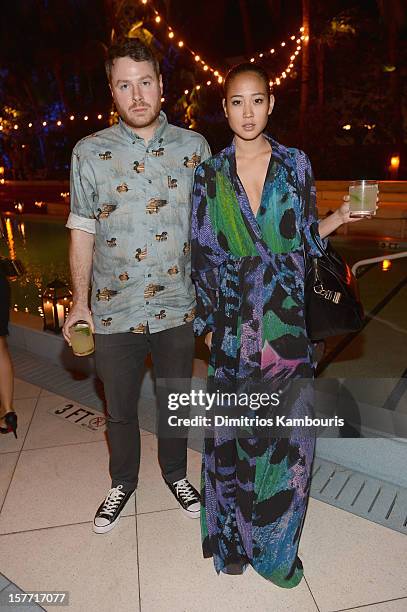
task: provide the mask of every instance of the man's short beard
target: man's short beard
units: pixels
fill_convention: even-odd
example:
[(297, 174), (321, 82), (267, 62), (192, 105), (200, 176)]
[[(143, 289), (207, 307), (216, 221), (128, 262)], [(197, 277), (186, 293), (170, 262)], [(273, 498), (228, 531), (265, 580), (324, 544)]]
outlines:
[[(152, 118), (144, 119), (140, 118), (138, 122), (131, 114), (132, 113), (127, 114), (125, 118), (125, 122), (132, 128), (144, 128), (148, 127), (154, 123), (155, 123), (161, 111), (161, 107), (156, 108)], [(148, 110), (154, 110), (153, 108)]]

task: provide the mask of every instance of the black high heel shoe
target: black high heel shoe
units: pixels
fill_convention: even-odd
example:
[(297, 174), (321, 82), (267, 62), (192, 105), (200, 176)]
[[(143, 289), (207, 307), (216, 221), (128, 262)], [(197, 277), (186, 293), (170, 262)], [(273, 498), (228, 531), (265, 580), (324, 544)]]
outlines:
[(15, 438), (17, 438), (16, 429), (17, 431), (17, 415), (15, 411), (8, 411), (4, 416), (4, 417), (7, 427), (0, 427), (0, 433), (5, 434), (6, 434), (12, 431), (14, 434)]

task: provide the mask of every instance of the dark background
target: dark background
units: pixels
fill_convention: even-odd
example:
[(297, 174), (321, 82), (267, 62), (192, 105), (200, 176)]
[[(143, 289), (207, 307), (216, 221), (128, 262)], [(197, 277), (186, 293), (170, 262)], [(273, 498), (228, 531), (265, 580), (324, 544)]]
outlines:
[[(0, 30), (0, 147), (0, 165), (4, 165), (6, 179), (68, 178), (71, 149), (77, 140), (88, 133), (107, 126), (114, 117), (110, 114), (113, 109), (103, 67), (104, 53), (114, 31), (115, 38), (125, 36), (133, 28), (135, 35), (151, 43), (161, 60), (166, 100), (163, 107), (171, 122), (203, 132), (215, 152), (228, 143), (230, 135), (221, 111), (221, 87), (216, 84), (195, 91), (193, 86), (206, 80), (189, 52), (178, 48), (176, 42), (180, 39), (224, 75), (227, 68), (262, 51), (278, 46), (301, 28), (307, 4), (310, 10), (309, 77), (304, 73), (301, 53), (288, 79), (274, 89), (276, 104), (268, 130), (284, 144), (303, 147), (311, 158), (318, 179), (385, 178), (405, 179), (407, 174), (405, 138), (406, 112), (407, 0), (215, 0), (148, 0), (145, 5), (139, 0), (18, 0), (2, 3)], [(290, 54), (287, 47), (273, 57), (268, 54), (261, 60), (273, 80), (284, 69)], [(397, 153), (402, 158), (398, 176), (389, 173), (389, 158)], [(308, 104), (301, 106), (301, 80), (308, 86)], [(175, 30), (174, 45), (168, 38), (168, 24)], [(154, 8), (163, 17), (160, 25), (154, 22)]]

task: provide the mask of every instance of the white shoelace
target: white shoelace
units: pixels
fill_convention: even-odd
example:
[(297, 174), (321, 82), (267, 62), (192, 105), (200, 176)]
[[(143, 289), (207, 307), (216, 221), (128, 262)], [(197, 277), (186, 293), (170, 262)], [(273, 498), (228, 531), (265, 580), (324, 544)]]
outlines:
[(173, 483), (176, 488), (177, 495), (179, 495), (185, 502), (194, 501), (198, 501), (195, 493), (190, 483), (185, 479), (183, 479)]
[(110, 489), (104, 503), (101, 513), (111, 516), (113, 515), (119, 504), (125, 494), (122, 490), (123, 485), (119, 485), (111, 489)]

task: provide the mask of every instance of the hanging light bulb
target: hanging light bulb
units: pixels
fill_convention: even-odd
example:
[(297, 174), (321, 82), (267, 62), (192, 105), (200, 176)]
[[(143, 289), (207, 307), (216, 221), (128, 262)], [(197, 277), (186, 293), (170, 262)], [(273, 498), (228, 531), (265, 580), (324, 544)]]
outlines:
[(178, 46), (181, 47), (185, 46), (184, 45), (184, 43), (182, 40), (178, 42)]
[(161, 22), (161, 18), (158, 14), (155, 18), (156, 23), (160, 23)]
[(170, 31), (168, 34), (168, 36), (170, 39), (174, 38), (174, 32)]

